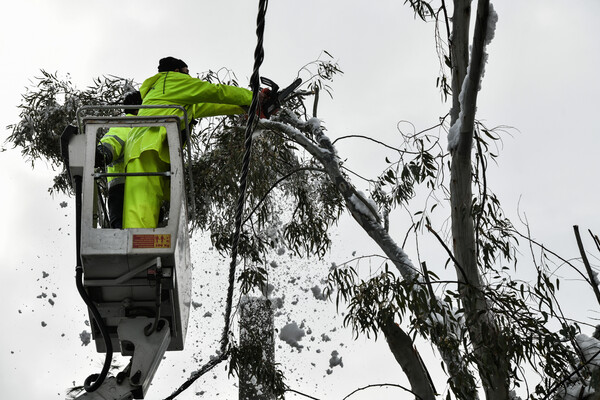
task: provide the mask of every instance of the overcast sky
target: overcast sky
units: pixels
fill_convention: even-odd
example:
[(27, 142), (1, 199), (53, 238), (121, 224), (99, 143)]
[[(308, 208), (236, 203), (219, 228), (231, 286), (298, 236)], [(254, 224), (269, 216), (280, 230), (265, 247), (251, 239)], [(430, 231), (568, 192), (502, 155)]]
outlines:
[[(139, 83), (155, 73), (159, 58), (169, 55), (184, 59), (193, 74), (226, 66), (235, 72), (241, 84), (247, 84), (253, 64), (257, 2), (236, 0), (163, 2), (144, 0), (115, 1), (23, 0), (5, 3), (0, 33), (0, 75), (2, 79), (1, 145), (6, 151), (0, 153), (0, 209), (4, 211), (0, 237), (3, 271), (4, 316), (0, 331), (0, 394), (3, 398), (62, 399), (66, 388), (100, 369), (102, 358), (91, 346), (82, 347), (78, 337), (87, 318), (74, 287), (74, 200), (46, 194), (54, 173), (41, 161), (34, 169), (4, 142), (9, 133), (4, 127), (17, 121), (20, 96), (40, 69), (69, 75), (80, 89), (90, 84), (95, 76), (110, 75), (132, 78)], [(597, 184), (599, 135), (597, 121), (600, 60), (599, 28), (600, 2), (595, 0), (495, 1), (499, 20), (479, 98), (477, 117), (490, 126), (504, 125), (516, 128), (505, 135), (499, 165), (490, 169), (489, 184), (500, 196), (508, 216), (517, 216), (517, 208), (528, 216), (535, 237), (569, 258), (578, 256), (571, 228), (575, 223), (600, 233)], [(399, 145), (396, 123), (401, 120), (411, 121), (419, 131), (435, 124), (450, 106), (441, 102), (435, 83), (439, 69), (434, 46), (434, 26), (415, 19), (403, 0), (304, 0), (277, 0), (269, 4), (265, 37), (265, 60), (260, 73), (284, 85), (294, 79), (301, 67), (328, 50), (345, 73), (334, 80), (334, 100), (322, 97), (319, 113), (332, 139), (351, 134), (367, 135)], [(318, 328), (315, 342), (298, 355), (284, 345), (279, 355), (284, 362), (298, 365), (288, 377), (292, 386), (318, 398), (339, 398), (368, 383), (406, 382), (383, 342), (351, 341), (348, 333), (340, 332), (341, 318), (334, 318), (331, 306), (313, 301), (296, 285), (281, 282), (289, 300), (297, 296), (298, 304), (285, 309), (286, 318), (300, 322), (315, 309), (320, 317), (305, 323)], [(162, 399), (183, 381), (201, 358), (208, 358), (221, 329), (219, 291), (214, 286), (225, 260), (202, 267), (202, 260), (216, 258), (197, 237), (194, 250), (197, 282), (195, 302), (202, 303), (195, 315), (187, 351), (169, 356), (160, 368), (148, 399)], [(363, 175), (372, 177), (384, 166), (380, 147), (346, 141), (338, 148), (347, 165)], [(221, 367), (179, 398), (232, 398), (235, 392)], [(373, 250), (360, 244), (366, 238), (358, 231), (351, 237), (340, 235), (336, 250), (326, 262), (347, 260), (352, 250), (365, 255)], [(574, 292), (583, 288), (574, 284), (563, 289), (563, 295), (579, 300), (573, 310), (583, 312), (581, 318), (598, 316), (590, 293)], [(308, 282), (323, 279), (327, 267), (300, 269), (298, 262), (281, 262), (288, 275), (291, 269)], [(327, 360), (334, 349), (343, 356), (345, 366), (327, 375)], [(403, 394), (392, 388), (377, 394), (379, 399), (397, 398)], [(321, 341), (321, 333), (331, 333), (332, 342)], [(392, 227), (402, 233), (407, 226)], [(204, 397), (194, 395), (205, 390)]]

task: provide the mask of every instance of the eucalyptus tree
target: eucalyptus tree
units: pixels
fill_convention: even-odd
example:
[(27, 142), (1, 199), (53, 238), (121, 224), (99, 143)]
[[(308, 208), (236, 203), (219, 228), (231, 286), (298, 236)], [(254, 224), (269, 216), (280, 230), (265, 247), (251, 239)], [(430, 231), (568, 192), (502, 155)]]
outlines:
[[(451, 10), (445, 1), (406, 0), (418, 18), (435, 23), (435, 48), (440, 58), (441, 72), (437, 82), (443, 97), (451, 102), (449, 114), (439, 118), (435, 128), (404, 135), (404, 145), (395, 149), (397, 155), (380, 174), (369, 181), (369, 197), (354, 184), (332, 138), (340, 134), (316, 119), (318, 96), (331, 91), (331, 80), (342, 71), (331, 59), (313, 61), (302, 69), (310, 78), (271, 120), (262, 120), (255, 128), (245, 216), (239, 252), (250, 261), (239, 276), (242, 293), (266, 286), (265, 263), (271, 250), (284, 246), (299, 257), (323, 257), (332, 244), (332, 227), (346, 211), (379, 247), (387, 262), (382, 270), (366, 278), (349, 262), (331, 269), (325, 293), (346, 311), (344, 322), (358, 334), (383, 335), (410, 383), (410, 390), (417, 399), (432, 399), (442, 395), (468, 400), (484, 395), (487, 400), (517, 398), (514, 391), (525, 383), (528, 398), (567, 398), (578, 390), (583, 399), (598, 390), (597, 339), (581, 336), (579, 325), (563, 314), (555, 296), (561, 282), (551, 276), (548, 259), (567, 262), (545, 249), (541, 260), (531, 259), (537, 278), (533, 283), (520, 280), (514, 276), (518, 241), (539, 245), (516, 229), (504, 215), (498, 198), (489, 188), (486, 172), (489, 161), (498, 156), (491, 150), (500, 138), (498, 129), (488, 128), (476, 119), (478, 93), (498, 17), (488, 0), (478, 0), (471, 38), (472, 0), (453, 0)], [(207, 230), (216, 249), (226, 253), (230, 248), (243, 147), (244, 117), (209, 118), (198, 122), (192, 134), (192, 173), (196, 190), (193, 229)], [(76, 108), (84, 104), (117, 104), (121, 95), (137, 85), (129, 80), (112, 77), (97, 78), (93, 86), (78, 92), (69, 81), (43, 71), (37, 86), (23, 95), (20, 118), (8, 139), (30, 160), (47, 159), (60, 170), (58, 136), (66, 124), (73, 122)], [(390, 214), (409, 210), (413, 223), (404, 230), (418, 240), (425, 234), (439, 241), (428, 253), (441, 253), (455, 269), (456, 278), (449, 281), (438, 278), (444, 266), (428, 264), (419, 254), (410, 254), (390, 232)], [(438, 349), (447, 378), (448, 390), (444, 389), (445, 382), (435, 381), (415, 346), (415, 334)], [(282, 376), (271, 367), (261, 366), (257, 374), (270, 374), (275, 393), (285, 393)], [(203, 80), (239, 84), (230, 70), (204, 73)], [(231, 350), (233, 371), (240, 364), (252, 364), (245, 353), (235, 347)], [(51, 190), (69, 191), (64, 174), (59, 171)], [(533, 386), (527, 371), (536, 372), (540, 380)], [(597, 285), (592, 273), (582, 275), (591, 286)], [(449, 205), (450, 215), (443, 215), (442, 202)], [(369, 139), (388, 147), (373, 134)], [(450, 219), (450, 228), (436, 221)], [(427, 193), (425, 203), (419, 193)]]

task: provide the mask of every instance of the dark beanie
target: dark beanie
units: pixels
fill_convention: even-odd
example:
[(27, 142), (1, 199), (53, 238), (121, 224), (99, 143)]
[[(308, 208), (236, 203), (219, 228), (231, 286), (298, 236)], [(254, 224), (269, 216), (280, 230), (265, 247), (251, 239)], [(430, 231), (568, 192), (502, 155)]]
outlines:
[(164, 58), (163, 58), (159, 61), (158, 72), (173, 71), (176, 69), (181, 69), (189, 66), (183, 61), (179, 59), (172, 57), (166, 57)]

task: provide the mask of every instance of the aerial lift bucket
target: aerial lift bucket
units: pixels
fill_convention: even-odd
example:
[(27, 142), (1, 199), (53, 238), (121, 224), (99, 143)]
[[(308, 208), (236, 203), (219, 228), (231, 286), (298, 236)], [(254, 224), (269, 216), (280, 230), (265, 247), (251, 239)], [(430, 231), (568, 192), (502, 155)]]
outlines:
[[(107, 352), (106, 342), (111, 341), (111, 347), (132, 358), (128, 367), (126, 385), (119, 389), (126, 393), (130, 391), (135, 398), (143, 398), (152, 378), (165, 351), (183, 350), (187, 329), (191, 300), (191, 268), (183, 155), (181, 143), (181, 120), (177, 115), (126, 117), (80, 116), (84, 112), (88, 112), (101, 108), (118, 108), (107, 106), (103, 107), (86, 107), (78, 111), (80, 134), (65, 133), (63, 139), (70, 176), (81, 183), (80, 215), (78, 233), (78, 260), (83, 271), (83, 286), (100, 318), (95, 318), (90, 307), (92, 335), (98, 352)], [(166, 207), (166, 219), (155, 229), (112, 229), (108, 226), (102, 193), (103, 181), (111, 175), (94, 167), (95, 151), (98, 140), (111, 127), (162, 127), (166, 128), (170, 159), (170, 169), (163, 173), (153, 173), (149, 175), (162, 175), (170, 181), (170, 200)], [(183, 108), (178, 106), (156, 106), (155, 108), (180, 108), (184, 116), (184, 123), (187, 131), (187, 117)], [(125, 172), (126, 179), (144, 179), (144, 173), (129, 177)], [(123, 378), (117, 375), (118, 386), (122, 384)], [(102, 399), (99, 389), (97, 397), (86, 397)], [(115, 399), (128, 398), (115, 395)]]

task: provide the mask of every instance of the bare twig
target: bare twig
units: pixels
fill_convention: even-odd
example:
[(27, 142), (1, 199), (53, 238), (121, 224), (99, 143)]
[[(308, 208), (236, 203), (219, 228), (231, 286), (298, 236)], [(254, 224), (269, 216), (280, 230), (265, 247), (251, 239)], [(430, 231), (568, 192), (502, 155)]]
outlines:
[(223, 353), (220, 355), (212, 359), (191, 375), (189, 379), (176, 390), (169, 396), (164, 399), (166, 400), (171, 400), (175, 398), (195, 382), (199, 378), (211, 370), (227, 358), (229, 354), (227, 353)]
[(439, 242), (444, 248), (449, 256), (455, 264), (456, 266), (461, 272), (465, 281), (466, 282), (458, 282), (461, 283), (465, 283), (468, 285), (470, 285), (467, 274), (456, 258), (452, 252), (444, 242), (443, 240), (435, 230), (428, 224), (427, 226), (426, 224), (427, 229), (434, 235)]
[(398, 148), (396, 148), (378, 140), (374, 139), (374, 138), (363, 135), (345, 135), (347, 136), (343, 136), (336, 138), (333, 142), (333, 144), (337, 143), (338, 141), (350, 138), (356, 138), (365, 139), (371, 141), (380, 145), (384, 147), (398, 152), (402, 152), (402, 150)]
[(320, 400), (319, 398), (313, 397), (304, 393), (288, 388), (287, 390), (286, 388), (286, 392), (290, 392), (293, 393), (298, 394), (307, 398), (314, 400)]
[(581, 275), (584, 280), (589, 283), (592, 284), (589, 280), (587, 276), (582, 273), (578, 268), (569, 261), (552, 251), (547, 248), (542, 244), (538, 242), (531, 238), (531, 236), (525, 235), (517, 230), (513, 228), (512, 232), (533, 244), (539, 247), (548, 253), (555, 257), (561, 261), (565, 264), (569, 266), (574, 270)]
[(423, 399), (411, 390), (403, 386), (398, 384), (393, 384), (386, 383), (382, 384), (371, 384), (361, 388), (359, 388), (355, 390), (351, 393), (342, 399), (345, 400), (347, 399), (358, 392), (369, 389), (369, 388), (378, 387), (394, 387), (399, 388), (414, 395), (417, 398), (423, 400)]
[(591, 285), (598, 302), (600, 305), (600, 289), (599, 289), (595, 279), (594, 280), (594, 275), (587, 257), (579, 231), (579, 227), (575, 224), (573, 227), (575, 234), (580, 253), (582, 257), (583, 262), (590, 280)]

